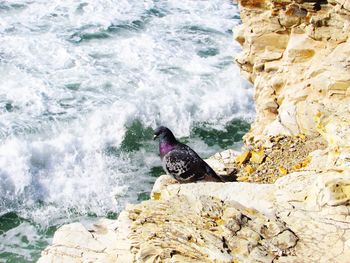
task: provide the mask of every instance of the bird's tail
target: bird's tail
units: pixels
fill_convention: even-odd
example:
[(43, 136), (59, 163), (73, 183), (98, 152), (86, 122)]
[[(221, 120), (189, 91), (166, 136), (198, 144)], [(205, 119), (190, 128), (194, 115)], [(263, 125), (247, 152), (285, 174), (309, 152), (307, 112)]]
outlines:
[(207, 181), (224, 182), (233, 182), (237, 181), (237, 176), (238, 170), (234, 170), (230, 173), (227, 175), (221, 175), (215, 172), (213, 168), (212, 168), (208, 165), (206, 165), (206, 167)]
[(220, 175), (216, 173), (218, 177), (223, 181), (221, 182), (236, 182), (237, 180), (237, 175), (238, 171), (239, 170), (235, 169), (227, 175)]

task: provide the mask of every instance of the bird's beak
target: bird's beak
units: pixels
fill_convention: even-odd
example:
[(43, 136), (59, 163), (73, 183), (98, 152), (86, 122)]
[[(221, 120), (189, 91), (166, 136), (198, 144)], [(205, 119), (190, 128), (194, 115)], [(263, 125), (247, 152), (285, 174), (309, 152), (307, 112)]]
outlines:
[(155, 135), (153, 136), (153, 140), (155, 140), (159, 137), (156, 135)]

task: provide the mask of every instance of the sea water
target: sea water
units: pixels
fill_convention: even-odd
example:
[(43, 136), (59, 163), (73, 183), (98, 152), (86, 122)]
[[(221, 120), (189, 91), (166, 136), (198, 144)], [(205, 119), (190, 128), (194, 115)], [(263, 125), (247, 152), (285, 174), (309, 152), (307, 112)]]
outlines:
[(203, 158), (225, 148), (238, 147), (254, 113), (252, 106), (252, 88), (240, 77), (238, 68), (233, 62), (233, 57), (239, 50), (238, 44), (233, 41), (232, 28), (240, 23), (237, 6), (230, 0), (52, 0), (12, 0), (0, 2), (0, 262), (35, 262), (42, 251), (51, 241), (54, 232), (61, 224), (78, 221), (88, 224), (103, 215), (114, 219), (127, 203), (140, 201), (146, 199), (157, 176), (163, 173), (157, 151), (157, 144), (151, 140), (152, 130), (159, 125), (167, 125), (182, 141), (191, 145)]

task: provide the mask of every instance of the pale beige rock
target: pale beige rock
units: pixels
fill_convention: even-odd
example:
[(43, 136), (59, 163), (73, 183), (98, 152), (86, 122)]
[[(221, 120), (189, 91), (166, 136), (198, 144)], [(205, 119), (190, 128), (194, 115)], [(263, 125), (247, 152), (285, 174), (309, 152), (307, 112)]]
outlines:
[[(134, 252), (137, 258), (141, 262), (167, 262), (175, 255), (180, 255), (185, 262), (231, 262), (235, 259), (241, 262), (270, 262), (283, 253), (294, 253), (293, 248), (296, 244), (297, 237), (286, 237), (287, 230), (284, 225), (273, 218), (266, 217), (254, 209), (248, 209), (235, 202), (222, 200), (210, 195), (200, 195), (192, 196), (190, 192), (187, 196), (179, 193), (168, 199), (162, 199), (158, 201), (147, 201), (129, 208), (128, 213), (133, 222), (131, 228), (133, 233), (130, 237), (133, 242)], [(207, 188), (208, 193), (212, 183), (202, 183), (202, 188)], [(200, 183), (191, 185), (198, 187)]]
[[(349, 92), (350, 79), (349, 42), (350, 30), (347, 30), (350, 22), (350, 13), (346, 9), (350, 2), (346, 1), (326, 5), (322, 4), (320, 11), (316, 12), (312, 10), (312, 5), (303, 1), (286, 1), (280, 4), (268, 0), (264, 1), (264, 8), (257, 8), (257, 0), (248, 1), (240, 0), (243, 24), (235, 32), (235, 36), (243, 48), (242, 52), (238, 55), (237, 60), (243, 71), (254, 84), (255, 88), (255, 98), (257, 110), (257, 117), (250, 132), (245, 139), (253, 137), (260, 138), (261, 134), (268, 136), (279, 134), (294, 135), (301, 133), (318, 136), (318, 123), (314, 121), (318, 109), (327, 109), (331, 116), (342, 116), (342, 123), (350, 123), (350, 113), (341, 111), (341, 108), (347, 106), (349, 102), (343, 99)], [(345, 131), (344, 127), (339, 127), (341, 120), (333, 120), (321, 135), (330, 137), (336, 131), (342, 135)], [(337, 141), (337, 145), (341, 145), (350, 138), (345, 136), (343, 141)], [(333, 104), (338, 104), (335, 108)]]
[(222, 152), (218, 153), (217, 153), (211, 157), (205, 160), (209, 165), (212, 168), (220, 175), (225, 176), (230, 175), (233, 171), (235, 167), (235, 157), (240, 154), (239, 153), (231, 149), (229, 149)]
[[(235, 201), (247, 207), (256, 209), (266, 214), (272, 214), (274, 209), (273, 206), (273, 202), (274, 196), (269, 194), (274, 189), (274, 185), (259, 185), (248, 183), (239, 183), (235, 182), (231, 183), (219, 183), (210, 182), (206, 183), (200, 183), (184, 185), (176, 184), (170, 185), (161, 192), (162, 199), (171, 199), (175, 195), (180, 194), (185, 196), (194, 202), (201, 196), (214, 196), (225, 201)], [(259, 187), (259, 191), (255, 190)], [(240, 194), (233, 194), (238, 193)]]
[(168, 175), (163, 175), (158, 178), (153, 186), (153, 187), (150, 197), (151, 195), (151, 198), (156, 200), (160, 199), (162, 190), (163, 190), (169, 185), (178, 183), (172, 176)]
[[(268, 38), (276, 29), (275, 19), (271, 19), (268, 24), (266, 18), (269, 14), (269, 8), (261, 9), (246, 4), (241, 11), (243, 22), (236, 38), (242, 39), (242, 34), (251, 36), (241, 43), (243, 50), (238, 60), (249, 65), (240, 65), (248, 79), (253, 81), (256, 90), (255, 99), (257, 106), (257, 117), (249, 134), (245, 137), (248, 144), (250, 140), (263, 140), (262, 134), (266, 137), (279, 134), (294, 135), (301, 133), (314, 137), (321, 136), (328, 142), (328, 148), (311, 153), (311, 164), (301, 173), (293, 173), (277, 181), (275, 195), (275, 207), (278, 215), (296, 235), (299, 239), (295, 248), (296, 255), (291, 262), (349, 262), (349, 252), (348, 245), (350, 224), (349, 219), (349, 172), (350, 168), (349, 133), (350, 122), (349, 99), (350, 69), (349, 38), (350, 32), (349, 28), (350, 14), (348, 8), (350, 1), (337, 1), (327, 5), (322, 5), (319, 12), (308, 11), (307, 19), (282, 18), (282, 23), (279, 30), (283, 31), (283, 36), (288, 42), (284, 48), (279, 44), (262, 51), (259, 44), (255, 47), (255, 39)], [(261, 65), (269, 50), (272, 58), (276, 51), (283, 52), (281, 58)], [(286, 2), (287, 8), (274, 8), (275, 15), (279, 17), (288, 15), (284, 10), (290, 8)], [(271, 115), (271, 100), (278, 102), (276, 109)], [(250, 29), (263, 28), (259, 30), (262, 34), (251, 34)], [(299, 3), (300, 6), (308, 10), (307, 3)], [(284, 29), (288, 23), (294, 26), (290, 29)], [(275, 43), (275, 39), (271, 36), (271, 43)], [(277, 262), (284, 262), (285, 259), (278, 259)]]
[[(96, 224), (91, 234), (79, 224), (71, 224), (58, 230), (55, 236), (53, 245), (45, 250), (39, 262), (86, 262), (90, 260), (97, 262), (170, 262), (173, 256), (185, 262), (231, 262), (235, 260), (242, 262), (271, 262), (277, 257), (279, 262), (345, 262), (343, 257), (350, 257), (350, 250), (344, 250), (350, 237), (350, 211), (349, 207), (350, 193), (350, 173), (324, 172), (320, 173), (304, 171), (287, 175), (272, 185), (241, 183), (215, 183), (173, 184), (162, 187), (160, 199), (129, 206), (116, 221), (105, 219)], [(97, 249), (90, 247), (93, 242), (98, 242)], [(66, 240), (73, 232), (76, 237)], [(167, 182), (160, 177), (158, 182)], [(287, 254), (286, 258), (278, 257)]]
[(65, 225), (58, 229), (55, 233), (52, 245), (47, 248), (42, 252), (42, 256), (37, 263), (75, 262), (73, 263), (90, 262), (114, 262), (118, 263), (133, 262), (134, 256), (131, 252), (131, 243), (127, 236), (130, 234), (130, 220), (126, 212), (122, 212), (117, 221), (115, 220), (101, 219), (94, 224), (93, 228), (88, 231), (81, 223), (74, 223)]
[(88, 231), (86, 229), (81, 223), (74, 223), (62, 226), (59, 232), (58, 230), (53, 239), (53, 245), (60, 244), (68, 247), (72, 246), (73, 247), (77, 244), (79, 244), (79, 247), (88, 250), (93, 250), (97, 252), (102, 252), (105, 248), (105, 246), (93, 238), (93, 235)]
[(277, 210), (277, 214), (297, 236), (299, 240), (295, 248), (297, 258), (304, 258), (305, 262), (347, 262), (350, 257), (350, 251), (345, 249), (346, 242), (350, 237), (350, 231), (349, 227), (350, 223), (349, 194), (349, 184), (350, 174), (346, 172), (342, 173), (336, 172), (330, 172), (316, 173), (305, 172), (299, 173), (291, 174), (277, 181), (276, 200), (278, 203)]

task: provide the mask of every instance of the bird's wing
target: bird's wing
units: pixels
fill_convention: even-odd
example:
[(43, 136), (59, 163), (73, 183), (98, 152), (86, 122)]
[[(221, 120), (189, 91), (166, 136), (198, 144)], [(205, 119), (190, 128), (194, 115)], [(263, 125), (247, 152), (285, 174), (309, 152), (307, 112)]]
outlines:
[(173, 175), (178, 181), (186, 182), (190, 182), (203, 180), (212, 181), (222, 181), (211, 168), (187, 145), (181, 144), (181, 145), (168, 153), (168, 154), (164, 156), (164, 165), (169, 174)]
[(202, 166), (201, 167), (202, 173), (204, 174), (202, 178), (198, 179), (199, 180), (210, 181), (214, 181), (223, 182), (223, 180), (207, 163), (192, 149), (188, 146), (183, 144), (182, 145), (189, 153), (191, 155), (197, 160), (198, 160), (198, 165)]
[(169, 174), (173, 175), (177, 180), (182, 181), (192, 181), (194, 177), (200, 173), (203, 173), (199, 163), (198, 159), (193, 156), (187, 149), (183, 148), (179, 148), (171, 151), (165, 155), (163, 161), (164, 161), (164, 165)]

